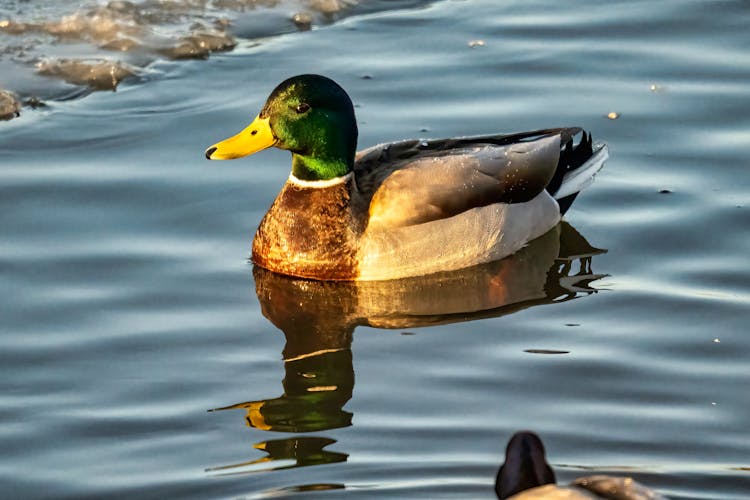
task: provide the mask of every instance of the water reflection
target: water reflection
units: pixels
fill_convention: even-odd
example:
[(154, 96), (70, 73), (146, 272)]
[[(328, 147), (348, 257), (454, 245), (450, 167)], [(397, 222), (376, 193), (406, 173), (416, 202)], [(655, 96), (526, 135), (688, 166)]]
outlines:
[[(285, 377), (282, 382), (284, 394), (276, 398), (240, 403), (216, 410), (241, 409), (246, 410), (246, 425), (262, 430), (282, 432), (311, 432), (349, 426), (353, 415), (342, 408), (351, 397), (354, 384), (354, 375), (351, 350), (351, 329), (348, 333), (338, 332), (341, 336), (330, 338), (328, 343), (323, 338), (305, 339), (304, 322), (300, 322), (301, 328), (293, 332), (284, 329), (287, 336), (287, 347), (284, 351)], [(287, 353), (303, 346), (310, 347), (314, 350), (287, 357)], [(316, 334), (308, 331), (310, 337)], [(316, 345), (316, 339), (322, 342)]]
[(264, 451), (267, 455), (258, 459), (240, 463), (210, 468), (206, 471), (222, 475), (228, 475), (239, 474), (261, 470), (269, 470), (261, 465), (273, 461), (272, 470), (277, 470), (312, 465), (326, 464), (346, 461), (348, 454), (325, 450), (325, 447), (337, 441), (329, 438), (311, 437), (294, 437), (294, 438), (265, 441), (253, 445), (253, 448)]
[[(604, 276), (592, 271), (592, 257), (605, 251), (593, 247), (570, 225), (564, 222), (514, 255), (500, 261), (459, 271), (384, 282), (343, 283), (319, 282), (278, 275), (258, 267), (253, 270), (257, 294), (264, 316), (284, 333), (287, 341), (283, 351), (285, 374), (282, 384), (284, 391), (281, 396), (231, 405), (216, 410), (240, 409), (246, 411), (245, 424), (260, 430), (294, 433), (316, 432), (351, 425), (352, 414), (343, 408), (353, 395), (354, 373), (351, 346), (354, 329), (361, 325), (393, 329), (411, 328), (502, 316), (536, 305), (567, 301), (596, 292), (590, 283)], [(245, 469), (249, 465), (278, 461), (271, 469), (344, 461), (347, 454), (323, 451), (323, 447), (335, 443), (333, 439), (294, 437), (255, 444), (269, 456), (250, 462), (219, 467), (211, 470)]]

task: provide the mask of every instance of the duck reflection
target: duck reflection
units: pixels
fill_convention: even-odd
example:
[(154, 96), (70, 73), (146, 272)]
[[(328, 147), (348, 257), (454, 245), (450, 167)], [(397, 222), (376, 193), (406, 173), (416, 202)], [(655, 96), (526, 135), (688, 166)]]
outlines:
[[(246, 411), (245, 424), (260, 430), (294, 433), (317, 432), (351, 425), (353, 414), (343, 409), (353, 394), (354, 376), (351, 346), (354, 329), (359, 325), (392, 329), (411, 328), (502, 316), (533, 306), (565, 301), (596, 292), (589, 284), (605, 275), (592, 272), (592, 257), (605, 251), (593, 247), (570, 225), (563, 222), (515, 254), (503, 260), (459, 271), (384, 282), (318, 282), (279, 275), (258, 267), (253, 270), (257, 294), (264, 316), (283, 332), (286, 338), (283, 354), (285, 373), (282, 396), (240, 403), (215, 410), (241, 409)], [(278, 460), (293, 461), (288, 467), (343, 461), (348, 455), (322, 450), (335, 441), (329, 439), (293, 437), (256, 444), (269, 455), (253, 462), (221, 467), (225, 469)]]

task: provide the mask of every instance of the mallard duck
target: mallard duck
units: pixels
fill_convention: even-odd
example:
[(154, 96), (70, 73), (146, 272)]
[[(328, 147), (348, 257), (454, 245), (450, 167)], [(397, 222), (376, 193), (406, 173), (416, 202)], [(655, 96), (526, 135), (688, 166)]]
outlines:
[(591, 500), (595, 499), (630, 500), (667, 500), (662, 495), (649, 489), (628, 477), (597, 475), (578, 478), (567, 486), (559, 486), (555, 484), (555, 474), (546, 461), (544, 445), (537, 434), (527, 431), (516, 432), (509, 441), (506, 450), (505, 462), (498, 471), (495, 487), (498, 499), (519, 500)]
[[(556, 225), (581, 189), (589, 184), (608, 156), (606, 145), (592, 145), (591, 136), (579, 128), (561, 128), (511, 134), (436, 140), (409, 140), (378, 145), (356, 153), (358, 131), (352, 102), (346, 92), (331, 79), (318, 75), (300, 75), (285, 80), (273, 90), (258, 116), (241, 132), (206, 149), (207, 159), (236, 159), (273, 146), (292, 152), (291, 174), (257, 229), (252, 248), (252, 262), (277, 273), (318, 280), (387, 280), (459, 269), (496, 260), (512, 254)], [(575, 136), (583, 136), (574, 146)]]

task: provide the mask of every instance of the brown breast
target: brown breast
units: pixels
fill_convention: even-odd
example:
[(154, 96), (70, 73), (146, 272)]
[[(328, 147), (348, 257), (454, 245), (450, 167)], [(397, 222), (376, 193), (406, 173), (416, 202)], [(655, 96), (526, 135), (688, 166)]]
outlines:
[(255, 264), (275, 272), (299, 277), (323, 280), (352, 280), (357, 278), (356, 245), (360, 231), (360, 223), (353, 217), (350, 204), (353, 184), (350, 180), (326, 188), (303, 187), (288, 180), (258, 227), (253, 243), (252, 259)]

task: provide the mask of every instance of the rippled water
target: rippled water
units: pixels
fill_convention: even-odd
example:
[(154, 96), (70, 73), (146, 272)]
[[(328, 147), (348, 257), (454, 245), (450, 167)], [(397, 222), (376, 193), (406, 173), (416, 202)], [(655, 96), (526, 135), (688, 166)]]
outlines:
[[(627, 473), (674, 499), (742, 499), (750, 494), (748, 419), (750, 284), (750, 181), (747, 173), (750, 135), (750, 58), (746, 34), (750, 11), (747, 2), (512, 2), (443, 0), (436, 2), (343, 2), (334, 16), (303, 2), (239, 9), (206, 2), (190, 3), (189, 13), (152, 23), (140, 40), (177, 40), (216, 21), (237, 46), (204, 59), (177, 60), (149, 48), (115, 57), (95, 42), (58, 39), (48, 33), (0, 34), (0, 87), (47, 104), (23, 107), (20, 117), (0, 124), (0, 430), (0, 487), (8, 498), (228, 498), (352, 496), (370, 498), (492, 498), (494, 477), (508, 436), (529, 427), (545, 438), (550, 460), (562, 481), (592, 471)], [(277, 277), (246, 263), (253, 232), (289, 172), (289, 154), (274, 150), (237, 162), (207, 163), (202, 149), (246, 125), (279, 80), (305, 71), (327, 74), (347, 88), (357, 106), (361, 146), (407, 137), (443, 137), (567, 125), (583, 125), (610, 146), (611, 160), (566, 216), (569, 222), (505, 261), (459, 273), (393, 283), (325, 285)], [(83, 57), (134, 64), (140, 77), (123, 79), (113, 94), (35, 74), (40, 60)], [(55, 20), (93, 8), (73, 2), (0, 2), (0, 17), (27, 23)], [(307, 8), (313, 17), (311, 31), (299, 31), (291, 16)], [(189, 2), (151, 2), (158, 14)], [(20, 56), (9, 40), (31, 44)]]

